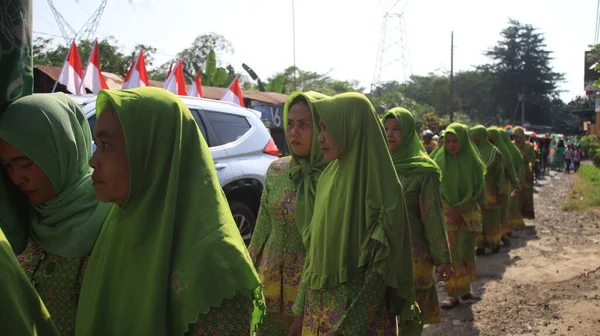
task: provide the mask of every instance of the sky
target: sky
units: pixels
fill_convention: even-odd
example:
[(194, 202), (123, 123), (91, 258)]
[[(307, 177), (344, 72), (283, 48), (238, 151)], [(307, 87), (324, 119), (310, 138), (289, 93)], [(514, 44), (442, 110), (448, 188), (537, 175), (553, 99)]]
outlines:
[[(242, 72), (241, 63), (247, 63), (263, 80), (293, 64), (294, 60), (293, 18), (295, 18), (295, 60), (298, 67), (304, 70), (326, 73), (339, 80), (357, 80), (369, 92), (374, 79), (403, 81), (410, 74), (425, 75), (431, 72), (450, 70), (450, 35), (454, 32), (454, 71), (468, 70), (489, 60), (481, 54), (500, 39), (500, 31), (507, 26), (509, 18), (532, 25), (545, 35), (547, 48), (554, 52), (552, 64), (554, 70), (565, 74), (566, 81), (560, 85), (561, 97), (567, 101), (583, 93), (584, 50), (594, 42), (597, 2), (593, 0), (452, 0), (295, 0), (292, 14), (292, 0), (232, 0), (222, 1), (188, 0), (109, 0), (95, 37), (114, 36), (128, 53), (137, 43), (152, 45), (157, 48), (156, 66), (172, 59), (177, 53), (190, 45), (196, 36), (211, 32), (221, 34), (232, 43), (235, 52), (223, 60)], [(53, 0), (54, 5), (75, 30), (80, 29), (100, 4), (100, 0)], [(33, 25), (34, 37), (61, 36), (59, 27), (46, 0), (33, 0)], [(378, 78), (378, 53), (385, 30), (384, 66)], [(383, 11), (391, 8), (394, 3), (398, 3), (390, 13), (395, 14), (402, 13), (403, 21), (393, 14), (389, 20), (383, 20)], [(56, 38), (57, 42), (65, 43), (61, 38)], [(387, 29), (381, 29), (385, 21)]]

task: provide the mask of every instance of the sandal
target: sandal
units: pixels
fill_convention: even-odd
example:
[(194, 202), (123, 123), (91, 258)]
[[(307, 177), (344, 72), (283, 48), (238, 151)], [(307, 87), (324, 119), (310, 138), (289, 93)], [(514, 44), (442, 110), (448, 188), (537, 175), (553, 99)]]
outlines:
[(463, 301), (478, 301), (481, 299), (478, 297), (476, 297), (471, 294), (473, 293), (469, 293), (469, 294), (464, 295), (460, 297)]
[(441, 308), (444, 309), (449, 309), (453, 308), (458, 305), (460, 300), (459, 299), (458, 297), (447, 297), (441, 304)]

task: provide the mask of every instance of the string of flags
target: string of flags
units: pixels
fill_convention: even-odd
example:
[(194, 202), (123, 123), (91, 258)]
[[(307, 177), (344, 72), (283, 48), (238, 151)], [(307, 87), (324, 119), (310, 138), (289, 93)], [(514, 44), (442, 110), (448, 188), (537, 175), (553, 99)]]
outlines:
[[(95, 41), (88, 62), (84, 71), (77, 47), (75, 42), (72, 43), (64, 62), (59, 75), (54, 85), (52, 92), (55, 92), (57, 85), (60, 84), (64, 85), (69, 92), (78, 95), (85, 94), (87, 89), (95, 94), (104, 89), (108, 89), (108, 86), (101, 71), (100, 60), (100, 55), (97, 41)], [(186, 87), (182, 60), (178, 59), (175, 63), (170, 66), (168, 74), (165, 80), (163, 88), (178, 95), (197, 97), (203, 98), (201, 78), (201, 70), (197, 73), (189, 89), (186, 91)], [(149, 82), (143, 50), (140, 50), (128, 71), (121, 89), (129, 89), (149, 86)], [(220, 100), (231, 102), (244, 108), (243, 96), (240, 84), (239, 78), (236, 76)]]

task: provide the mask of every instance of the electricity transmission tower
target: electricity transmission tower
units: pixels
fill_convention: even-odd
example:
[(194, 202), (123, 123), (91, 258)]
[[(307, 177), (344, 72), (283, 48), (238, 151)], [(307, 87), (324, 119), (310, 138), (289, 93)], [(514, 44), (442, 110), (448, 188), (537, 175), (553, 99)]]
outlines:
[(372, 86), (372, 91), (383, 83), (394, 80), (400, 82), (406, 81), (410, 75), (410, 57), (408, 47), (404, 11), (408, 0), (380, 0), (383, 13), (382, 20), (382, 27), (375, 71)]
[[(100, 0), (100, 3), (98, 7), (90, 17), (77, 32), (68, 22), (55, 6), (53, 0), (47, 0), (49, 6), (55, 18), (64, 39), (67, 45), (76, 40), (92, 40), (96, 32), (108, 0)], [(133, 0), (129, 0), (130, 3)]]

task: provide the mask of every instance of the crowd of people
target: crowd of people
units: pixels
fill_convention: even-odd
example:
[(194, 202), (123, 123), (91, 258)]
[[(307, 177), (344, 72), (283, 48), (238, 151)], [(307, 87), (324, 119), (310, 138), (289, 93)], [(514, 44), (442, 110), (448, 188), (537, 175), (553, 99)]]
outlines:
[[(524, 218), (534, 219), (533, 187), (536, 150), (520, 126), (506, 132), (504, 128), (450, 124), (439, 137), (426, 131), (421, 139), (412, 112), (396, 106), (381, 117), (362, 93), (345, 93), (330, 97), (315, 92), (293, 93), (284, 105), (284, 128), (291, 155), (275, 160), (268, 170), (254, 234), (248, 248), (244, 245), (218, 181), (211, 154), (189, 110), (178, 97), (158, 87), (127, 90), (103, 90), (98, 96), (96, 129), (91, 130), (79, 105), (61, 93), (26, 96), (11, 103), (0, 118), (0, 160), (5, 172), (1, 186), (3, 215), (0, 234), (0, 261), (3, 265), (2, 330), (11, 335), (250, 335), (283, 336), (420, 335), (425, 324), (440, 322), (440, 308), (450, 309), (474, 297), (470, 286), (476, 275), (476, 256), (499, 252), (501, 245), (509, 246), (511, 231), (524, 229)], [(440, 304), (435, 281), (443, 282), (448, 297)], [(92, 154), (92, 134), (98, 149)]]

